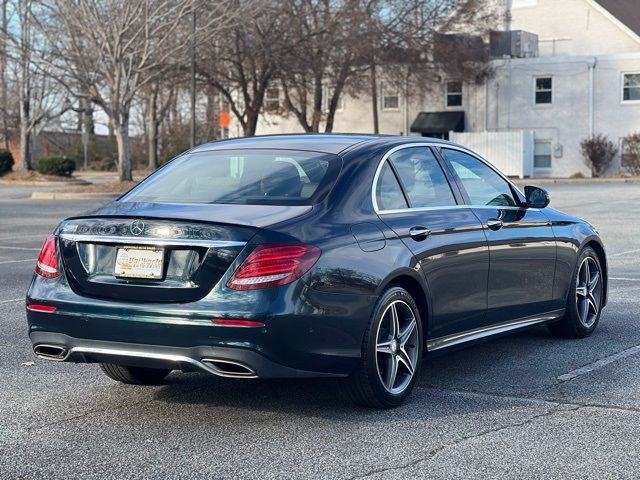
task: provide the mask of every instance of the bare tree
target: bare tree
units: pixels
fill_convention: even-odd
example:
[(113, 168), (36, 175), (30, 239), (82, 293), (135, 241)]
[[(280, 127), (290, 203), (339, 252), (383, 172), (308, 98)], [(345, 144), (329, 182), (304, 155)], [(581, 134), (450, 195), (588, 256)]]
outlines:
[(9, 136), (7, 104), (7, 64), (8, 54), (7, 50), (8, 28), (8, 19), (7, 14), (8, 0), (2, 0), (1, 7), (1, 18), (0, 43), (0, 100), (1, 104), (0, 108), (2, 116), (2, 123), (3, 145), (6, 151), (9, 147)]
[(148, 152), (148, 169), (155, 169), (158, 167), (159, 133), (159, 128), (166, 116), (176, 94), (176, 89), (175, 85), (168, 85), (159, 80), (152, 83), (145, 89), (146, 111), (146, 129)]
[[(40, 3), (33, 0), (18, 0), (15, 6), (15, 16), (16, 20), (12, 23), (17, 32), (9, 32), (8, 39), (10, 43), (11, 55), (4, 58), (11, 58), (14, 69), (15, 85), (17, 89), (19, 128), (20, 156), (19, 163), (23, 169), (28, 170), (32, 168), (30, 147), (33, 133), (50, 121), (64, 114), (69, 108), (65, 93), (58, 83), (52, 78), (49, 71), (43, 68), (36, 58), (46, 58), (49, 53), (45, 39), (33, 29), (37, 16), (42, 14)], [(9, 103), (5, 103), (4, 108), (7, 109)]]
[(235, 115), (243, 130), (245, 136), (255, 135), (258, 119), (263, 107), (266, 92), (275, 76), (282, 53), (288, 48), (288, 27), (283, 20), (281, 2), (269, 0), (257, 3), (253, 0), (236, 0), (235, 7), (251, 14), (222, 37), (211, 37), (201, 49), (198, 58), (198, 73), (206, 84), (213, 87), (222, 94), (231, 111)]
[(58, 77), (72, 92), (76, 85), (90, 93), (91, 100), (105, 112), (113, 126), (118, 148), (118, 168), (120, 180), (132, 180), (131, 152), (129, 132), (132, 103), (141, 90), (160, 78), (186, 56), (190, 35), (218, 35), (239, 12), (230, 8), (232, 0), (220, 0), (197, 11), (199, 21), (196, 33), (185, 27), (198, 5), (197, 0), (180, 1), (170, 0), (57, 0), (49, 3), (54, 20), (50, 26), (43, 25), (57, 56)]
[(497, 27), (503, 18), (499, 0), (387, 0), (380, 4), (376, 14), (377, 35), (371, 51), (376, 65), (381, 65), (386, 80), (404, 91), (405, 95), (428, 92), (438, 84), (436, 80), (444, 76), (463, 82), (480, 82), (493, 74), (486, 38), (490, 30)]
[(285, 108), (293, 114), (306, 132), (319, 132), (321, 121), (325, 120), (325, 132), (331, 132), (333, 128), (335, 113), (339, 106), (341, 97), (350, 80), (367, 68), (369, 55), (365, 47), (369, 46), (371, 19), (377, 4), (376, 0), (283, 0), (286, 7), (283, 15), (292, 35), (291, 42), (293, 46), (282, 59), (279, 78), (284, 93)]

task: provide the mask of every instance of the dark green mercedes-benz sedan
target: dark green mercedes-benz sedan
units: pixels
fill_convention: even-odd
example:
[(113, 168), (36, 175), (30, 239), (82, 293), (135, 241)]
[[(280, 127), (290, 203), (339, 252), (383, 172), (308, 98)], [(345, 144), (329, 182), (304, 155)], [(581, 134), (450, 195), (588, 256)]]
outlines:
[(607, 263), (603, 245), (595, 229), (583, 220), (551, 209), (546, 191), (526, 186), (524, 194), (490, 164), (465, 147), (443, 141), (413, 137), (349, 135), (286, 135), (227, 140), (200, 146), (172, 160), (117, 200), (93, 212), (65, 219), (44, 242), (26, 298), (29, 333), (36, 356), (55, 361), (98, 363), (109, 377), (128, 384), (160, 383), (172, 370), (194, 371), (235, 378), (343, 377), (357, 402), (377, 408), (396, 407), (411, 393), (425, 353), (544, 322), (554, 334), (578, 339), (594, 332), (607, 300)]

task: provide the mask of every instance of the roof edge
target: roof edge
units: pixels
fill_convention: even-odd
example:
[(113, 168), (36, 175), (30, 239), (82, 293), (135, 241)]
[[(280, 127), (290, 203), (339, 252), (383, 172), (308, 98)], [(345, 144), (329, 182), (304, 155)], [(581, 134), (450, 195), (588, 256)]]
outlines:
[(640, 36), (603, 6), (599, 4), (596, 0), (585, 0), (587, 4), (588, 4), (612, 22), (612, 23), (638, 43), (640, 44)]

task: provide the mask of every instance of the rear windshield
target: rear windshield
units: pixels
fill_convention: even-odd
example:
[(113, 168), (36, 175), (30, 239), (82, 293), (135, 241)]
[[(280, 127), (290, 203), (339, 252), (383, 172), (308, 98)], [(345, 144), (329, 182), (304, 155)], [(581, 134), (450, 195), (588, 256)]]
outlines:
[(158, 171), (125, 196), (122, 201), (173, 203), (259, 204), (280, 205), (310, 205), (317, 202), (332, 186), (340, 169), (340, 158), (334, 155), (314, 152), (283, 150), (227, 150), (191, 154), (175, 160)]

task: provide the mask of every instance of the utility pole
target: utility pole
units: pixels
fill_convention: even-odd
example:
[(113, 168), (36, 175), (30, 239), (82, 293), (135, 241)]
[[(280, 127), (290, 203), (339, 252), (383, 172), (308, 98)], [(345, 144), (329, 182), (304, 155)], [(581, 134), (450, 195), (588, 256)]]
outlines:
[(191, 100), (190, 137), (191, 135), (190, 144), (193, 149), (196, 143), (196, 59), (195, 55), (196, 15), (196, 10), (194, 5), (192, 16), (191, 47), (190, 45), (191, 63)]

